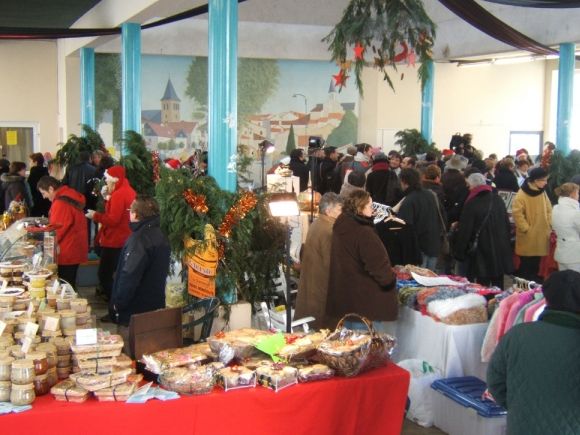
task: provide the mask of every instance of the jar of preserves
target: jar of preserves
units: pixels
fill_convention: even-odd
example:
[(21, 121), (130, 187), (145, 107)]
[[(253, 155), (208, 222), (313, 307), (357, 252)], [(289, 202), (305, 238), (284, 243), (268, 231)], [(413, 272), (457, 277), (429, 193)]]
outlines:
[(37, 346), (36, 350), (39, 351), (46, 352), (47, 357), (48, 367), (49, 369), (55, 367), (56, 367), (58, 361), (57, 356), (57, 349), (55, 345), (51, 343), (42, 343)]
[(22, 406), (31, 404), (34, 400), (36, 396), (35, 395), (34, 384), (30, 383), (21, 385), (13, 383), (11, 388), (10, 401), (13, 405)]
[(75, 311), (68, 309), (70, 310), (61, 310), (60, 313), (60, 325), (63, 330), (71, 329), (75, 329), (76, 327), (76, 313)]
[(47, 372), (47, 380), (49, 387), (50, 388), (58, 383), (59, 377), (58, 379), (57, 367), (52, 367), (54, 368), (50, 368)]
[(12, 385), (10, 381), (0, 381), (0, 402), (9, 402), (10, 400), (11, 385)]
[(0, 381), (10, 381), (11, 377), (11, 367), (12, 363), (15, 359), (12, 357), (7, 356), (9, 357), (0, 358)]
[(31, 352), (26, 355), (25, 359), (32, 360), (34, 363), (35, 376), (47, 374), (46, 373), (49, 367), (48, 368), (48, 363), (47, 356), (46, 352), (38, 351), (34, 351), (36, 352)]
[(11, 371), (11, 380), (13, 384), (24, 385), (32, 384), (34, 380), (35, 374), (34, 365), (34, 361), (29, 359), (22, 359), (20, 360), (16, 360), (12, 362)]
[(48, 380), (48, 376), (49, 375), (45, 374), (44, 375), (40, 375), (35, 377), (34, 382), (34, 391), (36, 396), (39, 396), (47, 394), (49, 392), (50, 388)]

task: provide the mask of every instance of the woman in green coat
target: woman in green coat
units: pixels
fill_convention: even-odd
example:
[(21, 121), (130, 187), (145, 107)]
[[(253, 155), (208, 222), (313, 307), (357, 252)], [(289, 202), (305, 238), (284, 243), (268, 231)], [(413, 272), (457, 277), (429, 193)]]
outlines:
[(501, 339), (492, 357), (487, 374), (488, 387), (496, 402), (507, 409), (507, 435), (574, 435), (580, 434), (580, 372), (579, 368), (580, 354), (580, 273), (569, 270), (553, 273), (543, 286), (543, 292), (546, 299), (547, 306), (537, 322), (517, 324)]

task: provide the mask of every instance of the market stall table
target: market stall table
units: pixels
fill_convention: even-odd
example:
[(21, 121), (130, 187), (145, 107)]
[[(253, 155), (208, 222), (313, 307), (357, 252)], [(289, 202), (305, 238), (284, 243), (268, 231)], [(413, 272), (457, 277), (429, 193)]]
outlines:
[(262, 387), (252, 389), (224, 392), (217, 388), (210, 395), (196, 396), (185, 396), (179, 399), (165, 402), (153, 400), (143, 404), (130, 404), (118, 402), (98, 402), (94, 399), (81, 403), (58, 402), (51, 396), (40, 397), (34, 402), (32, 410), (21, 413), (0, 416), (0, 426), (5, 434), (18, 433), (24, 434), (41, 433), (45, 435), (79, 433), (84, 435), (95, 434), (234, 434), (240, 435), (247, 434), (315, 434), (319, 435), (354, 434), (400, 434), (409, 383), (409, 373), (392, 363), (385, 367), (379, 368), (352, 378), (339, 378), (289, 387), (277, 393)]
[(462, 325), (451, 325), (438, 322), (431, 317), (407, 307), (400, 307), (398, 320), (394, 326), (395, 330), (388, 331), (394, 333), (398, 343), (392, 358), (397, 362), (407, 359), (415, 358), (424, 360), (441, 370), (444, 377), (475, 376), (481, 379), (486, 379), (487, 364), (481, 362), (481, 349), (488, 323), (482, 323)]

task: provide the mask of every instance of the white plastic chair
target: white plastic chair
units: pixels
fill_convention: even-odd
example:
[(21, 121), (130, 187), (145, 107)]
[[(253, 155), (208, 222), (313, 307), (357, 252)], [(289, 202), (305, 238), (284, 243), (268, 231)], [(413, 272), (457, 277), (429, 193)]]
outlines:
[[(262, 318), (268, 328), (284, 332), (286, 331), (286, 311), (278, 311), (269, 308), (266, 302), (260, 302), (261, 311), (257, 313), (262, 316)], [(291, 330), (293, 333), (295, 328), (303, 327), (302, 328), (304, 332), (310, 332), (309, 322), (315, 321), (315, 318), (311, 316), (292, 321), (291, 326)], [(292, 309), (292, 319), (294, 316), (294, 309)]]

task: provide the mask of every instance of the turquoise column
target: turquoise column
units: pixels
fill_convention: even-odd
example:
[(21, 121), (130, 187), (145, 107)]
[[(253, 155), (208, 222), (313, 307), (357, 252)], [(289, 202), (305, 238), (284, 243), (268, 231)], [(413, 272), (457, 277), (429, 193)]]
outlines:
[(560, 45), (559, 62), (558, 85), (557, 120), (556, 147), (566, 156), (570, 150), (570, 130), (572, 118), (573, 98), (573, 86), (575, 67), (575, 44), (571, 43), (565, 43)]
[[(133, 23), (124, 23), (122, 26), (122, 54), (121, 58), (122, 64), (122, 132), (131, 130), (141, 133), (141, 29), (139, 24)], [(120, 153), (124, 154), (123, 149)]]
[(428, 60), (427, 67), (429, 76), (422, 90), (421, 119), (421, 133), (424, 139), (430, 144), (432, 140), (433, 112), (434, 77), (434, 64), (432, 60)]
[(80, 52), (80, 60), (81, 64), (80, 68), (81, 90), (81, 123), (90, 127), (94, 130), (96, 128), (95, 115), (95, 54), (93, 48), (82, 48)]
[(208, 104), (208, 163), (209, 175), (215, 178), (221, 188), (232, 192), (236, 190), (237, 177), (236, 172), (237, 140), (237, 48), (238, 4), (237, 0), (209, 0), (209, 40), (208, 63), (208, 89), (209, 93)]

